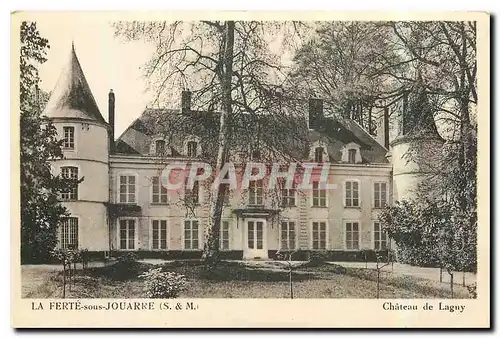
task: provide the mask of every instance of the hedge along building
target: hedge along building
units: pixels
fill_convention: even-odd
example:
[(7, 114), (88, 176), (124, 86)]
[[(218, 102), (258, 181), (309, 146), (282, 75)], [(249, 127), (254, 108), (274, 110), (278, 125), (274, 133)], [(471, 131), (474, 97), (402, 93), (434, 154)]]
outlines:
[[(194, 111), (191, 107), (191, 95), (189, 91), (182, 92), (181, 109), (147, 109), (114, 141), (115, 93), (109, 92), (108, 125), (101, 115), (90, 90), (73, 47), (68, 65), (63, 71), (45, 110), (63, 139), (65, 159), (53, 162), (54, 173), (85, 179), (77, 188), (60, 196), (72, 215), (60, 228), (60, 246), (85, 248), (105, 255), (111, 252), (136, 251), (145, 256), (166, 257), (200, 257), (203, 248), (205, 227), (209, 220), (210, 186), (201, 184), (192, 189), (170, 194), (162, 184), (161, 172), (165, 165), (174, 162), (188, 163), (211, 157), (218, 132), (218, 112)], [(279, 250), (328, 251), (332, 259), (362, 259), (361, 250), (382, 250), (388, 246), (388, 240), (377, 221), (381, 208), (392, 201), (393, 182), (393, 166), (386, 157), (389, 147), (387, 115), (378, 130), (379, 142), (350, 117), (332, 118), (323, 116), (323, 102), (318, 99), (310, 99), (308, 113), (301, 119), (285, 115), (260, 115), (240, 114), (232, 123), (235, 147), (231, 160), (239, 163), (264, 157), (266, 153), (291, 155), (286, 160), (329, 164), (328, 183), (337, 185), (338, 189), (321, 190), (313, 180), (311, 192), (301, 193), (294, 189), (281, 189), (275, 198), (265, 193), (265, 181), (253, 182), (245, 191), (229, 193), (223, 209), (220, 246), (223, 257), (239, 259), (270, 258)], [(394, 168), (405, 167), (399, 161)], [(393, 161), (401, 160), (393, 154)]]

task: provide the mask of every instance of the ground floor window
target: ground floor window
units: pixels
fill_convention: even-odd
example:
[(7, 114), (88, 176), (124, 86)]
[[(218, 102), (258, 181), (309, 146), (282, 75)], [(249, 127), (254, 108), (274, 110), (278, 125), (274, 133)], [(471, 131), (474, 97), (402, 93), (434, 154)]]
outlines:
[(377, 250), (384, 250), (388, 248), (388, 244), (387, 233), (383, 230), (381, 225), (380, 222), (374, 222), (374, 249)]
[(60, 230), (60, 245), (61, 249), (74, 249), (78, 248), (78, 218), (74, 217), (68, 217), (63, 219)]
[(166, 250), (168, 241), (167, 240), (167, 221), (165, 220), (161, 220), (156, 219), (152, 220), (152, 249), (155, 250)]
[(222, 220), (221, 222), (220, 245), (220, 249), (223, 250), (229, 250), (229, 234), (230, 222), (227, 220)]
[(354, 250), (359, 249), (359, 222), (351, 221), (349, 221), (345, 223), (346, 235), (346, 249), (350, 250)]
[(259, 250), (263, 249), (263, 244), (264, 234), (263, 230), (264, 222), (262, 221), (248, 221), (247, 226), (247, 236), (248, 242), (247, 240), (248, 248), (251, 249), (255, 249)]
[(184, 249), (193, 250), (199, 249), (199, 224), (198, 220), (185, 220), (184, 223)]
[(283, 250), (294, 250), (296, 246), (295, 240), (296, 236), (296, 231), (295, 222), (289, 221), (282, 221), (280, 225), (280, 249)]
[(135, 219), (119, 219), (119, 250), (134, 250), (136, 247), (135, 243), (136, 237), (136, 223)]
[(326, 249), (326, 245), (327, 241), (326, 238), (327, 228), (326, 221), (316, 221), (312, 222), (312, 248), (315, 249)]

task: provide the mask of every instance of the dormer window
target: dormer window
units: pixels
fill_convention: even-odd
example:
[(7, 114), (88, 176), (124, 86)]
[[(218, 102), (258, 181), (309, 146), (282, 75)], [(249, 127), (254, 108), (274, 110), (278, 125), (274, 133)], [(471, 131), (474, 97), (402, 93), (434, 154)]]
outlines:
[(172, 155), (171, 150), (168, 145), (166, 140), (163, 137), (160, 136), (156, 137), (151, 141), (149, 150), (149, 154), (155, 156), (170, 156)]
[(329, 162), (329, 156), (327, 147), (327, 143), (321, 140), (315, 140), (310, 146), (308, 159), (317, 163), (320, 163)]
[(348, 162), (351, 163), (356, 163), (356, 156), (357, 150), (355, 149), (349, 149), (348, 152)]
[(341, 149), (342, 159), (341, 157), (341, 162), (353, 164), (360, 163), (362, 162), (362, 159), (360, 151), (360, 147), (357, 143), (352, 142), (347, 144)]
[(165, 153), (165, 141), (163, 140), (156, 140), (155, 145), (155, 149), (156, 155), (164, 155)]
[(188, 141), (187, 144), (187, 156), (190, 157), (195, 157), (197, 156), (197, 152), (198, 144), (196, 141)]
[(324, 148), (322, 147), (316, 147), (315, 150), (314, 154), (315, 162), (321, 163), (324, 162), (324, 157), (323, 159), (324, 153)]

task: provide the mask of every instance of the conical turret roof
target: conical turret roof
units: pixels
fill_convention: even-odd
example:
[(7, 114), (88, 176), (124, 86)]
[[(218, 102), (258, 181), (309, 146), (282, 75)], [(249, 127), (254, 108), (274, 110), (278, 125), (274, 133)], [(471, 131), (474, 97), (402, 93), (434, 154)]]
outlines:
[(86, 79), (78, 59), (73, 44), (67, 65), (63, 68), (56, 85), (45, 108), (44, 113), (48, 118), (76, 118), (95, 121), (101, 123), (106, 124), (106, 123), (99, 110)]
[(425, 88), (421, 74), (418, 73), (417, 78), (408, 98), (408, 106), (407, 111), (403, 112), (403, 134), (406, 135), (425, 134), (439, 136), (433, 115), (432, 110)]

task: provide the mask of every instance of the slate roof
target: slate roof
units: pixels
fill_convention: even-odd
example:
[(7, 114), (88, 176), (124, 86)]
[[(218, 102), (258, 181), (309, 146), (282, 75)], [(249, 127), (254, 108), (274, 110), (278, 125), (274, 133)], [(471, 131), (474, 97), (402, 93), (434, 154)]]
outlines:
[(98, 122), (106, 125), (106, 122), (100, 112), (86, 79), (78, 59), (73, 44), (68, 62), (62, 71), (56, 85), (44, 110), (44, 115), (50, 118), (76, 118)]
[[(388, 151), (371, 136), (355, 121), (348, 119), (325, 117), (318, 119), (314, 129), (308, 129), (306, 118), (282, 115), (259, 115), (241, 114), (231, 120), (233, 135), (238, 135), (232, 140), (233, 148), (247, 149), (257, 139), (281, 153), (286, 154), (297, 160), (305, 160), (309, 157), (310, 147), (314, 141), (320, 140), (325, 144), (332, 163), (341, 161), (341, 150), (344, 145), (354, 142), (360, 146), (361, 156), (364, 163), (388, 163), (386, 156)], [(150, 156), (150, 146), (156, 137), (164, 137), (174, 156), (182, 156), (184, 140), (190, 135), (199, 137), (204, 153), (215, 154), (220, 114), (213, 112), (203, 112), (199, 111), (182, 114), (181, 110), (171, 109), (146, 109), (139, 118), (134, 121), (116, 141), (115, 153)]]

